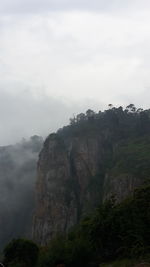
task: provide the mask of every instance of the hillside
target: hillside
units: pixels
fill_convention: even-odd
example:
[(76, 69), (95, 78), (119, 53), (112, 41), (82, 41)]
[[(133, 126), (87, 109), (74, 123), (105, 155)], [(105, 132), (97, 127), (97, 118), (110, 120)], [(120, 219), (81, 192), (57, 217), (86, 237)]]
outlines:
[(149, 203), (150, 199), (150, 183), (148, 182), (137, 190), (129, 197), (124, 200), (120, 203), (116, 203), (113, 198), (103, 204), (99, 205), (97, 209), (83, 219), (81, 221), (78, 225), (69, 232), (67, 236), (59, 235), (52, 240), (45, 249), (41, 249), (39, 257), (38, 267), (44, 267), (49, 266), (54, 267), (56, 262), (60, 262), (65, 264), (65, 266), (72, 267), (78, 266), (81, 267), (86, 266), (91, 267), (135, 267), (150, 266), (150, 232), (149, 228), (150, 220), (150, 207)]
[(100, 204), (113, 195), (118, 203), (122, 201), (129, 195), (132, 195), (135, 188), (145, 183), (150, 176), (150, 110), (136, 109), (132, 103), (125, 110), (121, 107), (117, 108), (110, 105), (108, 110), (96, 113), (89, 109), (85, 114), (82, 113), (71, 119), (69, 125), (61, 129), (56, 133), (50, 135), (46, 140), (39, 157), (38, 166), (38, 174), (36, 192), (36, 209), (33, 226), (33, 238), (42, 245), (46, 244), (59, 233), (68, 233), (71, 228), (79, 223), (82, 218), (87, 215)]

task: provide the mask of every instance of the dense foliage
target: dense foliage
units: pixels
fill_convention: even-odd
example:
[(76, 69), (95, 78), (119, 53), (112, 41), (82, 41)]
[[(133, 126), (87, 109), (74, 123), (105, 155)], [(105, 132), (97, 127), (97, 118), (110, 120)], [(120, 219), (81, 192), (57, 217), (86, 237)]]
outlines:
[(139, 137), (137, 138), (133, 138), (121, 143), (116, 150), (112, 163), (112, 170), (113, 174), (122, 173), (126, 173), (136, 176), (134, 177), (148, 178), (150, 174), (150, 136), (146, 134), (146, 136)]
[(118, 258), (141, 258), (150, 253), (150, 231), (149, 227), (150, 223), (150, 185), (149, 183), (134, 191), (134, 195), (125, 200), (119, 204), (115, 204), (115, 199), (113, 198), (103, 204), (90, 216), (82, 220), (80, 224), (73, 230), (69, 233), (67, 237), (59, 236), (55, 240), (51, 241), (48, 247), (41, 250), (38, 267), (54, 266), (57, 261), (61, 259), (66, 265), (71, 267), (80, 266), (96, 266), (100, 263)]
[(150, 133), (150, 110), (144, 110), (140, 108), (137, 109), (132, 103), (124, 109), (120, 106), (121, 107), (113, 107), (113, 105), (109, 104), (109, 109), (96, 113), (92, 110), (87, 110), (85, 114), (83, 113), (79, 114), (75, 117), (70, 119), (70, 125), (64, 127), (57, 132), (61, 136), (66, 136), (69, 138), (72, 136), (78, 136), (83, 134), (88, 135), (100, 134), (101, 136), (105, 135), (107, 142), (123, 140), (129, 138), (142, 136), (146, 134)]
[(17, 240), (13, 240), (5, 247), (4, 252), (4, 265), (10, 267), (15, 267), (19, 266), (28, 267), (32, 267), (36, 266), (37, 261), (38, 257), (39, 250), (38, 246), (31, 241), (30, 240), (20, 239), (15, 239)]

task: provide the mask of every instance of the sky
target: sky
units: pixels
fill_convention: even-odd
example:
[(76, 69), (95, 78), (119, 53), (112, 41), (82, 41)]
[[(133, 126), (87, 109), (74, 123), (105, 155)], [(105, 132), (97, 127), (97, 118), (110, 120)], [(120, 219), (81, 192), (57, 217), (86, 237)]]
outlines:
[(78, 113), (83, 112), (90, 108), (96, 111), (106, 108), (109, 103), (125, 106), (133, 102), (137, 107), (149, 108), (150, 88), (150, 0), (128, 0), (124, 1), (114, 0), (0, 0), (0, 145), (6, 145), (17, 142), (23, 137), (27, 138), (35, 134), (45, 136), (63, 126), (69, 122), (69, 118)]

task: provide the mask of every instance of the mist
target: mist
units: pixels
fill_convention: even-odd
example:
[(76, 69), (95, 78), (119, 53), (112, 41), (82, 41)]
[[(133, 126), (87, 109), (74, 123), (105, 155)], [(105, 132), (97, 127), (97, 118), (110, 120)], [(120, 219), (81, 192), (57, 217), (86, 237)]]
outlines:
[(103, 103), (97, 102), (94, 100), (92, 101), (87, 99), (85, 102), (75, 102), (48, 96), (45, 94), (35, 94), (35, 96), (31, 90), (21, 90), (21, 92), (9, 92), (1, 90), (0, 93), (0, 98), (1, 102), (0, 109), (0, 122), (1, 120), (0, 128), (0, 146), (14, 144), (23, 138), (28, 138), (31, 136), (36, 134), (44, 137), (45, 138), (49, 133), (57, 131), (60, 128), (69, 123), (69, 118), (78, 113), (89, 108), (89, 106), (92, 108), (100, 109), (103, 107)]
[(35, 197), (34, 190), (35, 192), (36, 174), (36, 169), (39, 151), (41, 150), (43, 139), (37, 136), (33, 136), (28, 140), (23, 139), (20, 143), (12, 146), (0, 147), (0, 238), (0, 249), (2, 249), (4, 245), (14, 238), (21, 237), (31, 237), (31, 229), (33, 212), (34, 208)]
[(30, 229), (26, 229), (25, 225), (31, 225), (34, 202), (34, 192), (36, 177), (36, 165), (43, 140), (37, 138), (37, 147), (34, 151), (35, 139), (30, 139), (31, 136), (40, 136), (44, 139), (51, 133), (68, 124), (71, 117), (89, 109), (96, 111), (103, 110), (111, 103), (115, 106), (126, 106), (133, 102), (136, 107), (149, 108), (150, 88), (149, 68), (150, 56), (149, 50), (150, 44), (150, 33), (149, 29), (150, 21), (149, 10), (150, 4), (148, 0), (130, 0), (125, 1), (115, 0), (92, 0), (14, 0), (4, 0), (0, 6), (0, 139), (0, 225), (1, 247), (14, 237), (22, 235), (22, 233), (29, 234)]

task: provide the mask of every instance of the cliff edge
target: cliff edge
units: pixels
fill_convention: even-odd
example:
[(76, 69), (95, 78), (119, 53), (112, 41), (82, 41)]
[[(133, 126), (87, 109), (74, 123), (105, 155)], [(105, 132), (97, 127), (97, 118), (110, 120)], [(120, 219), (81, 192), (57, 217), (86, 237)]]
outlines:
[(113, 108), (103, 112), (95, 113), (89, 109), (86, 114), (79, 114), (76, 118), (72, 119), (70, 125), (61, 129), (55, 134), (51, 134), (46, 140), (39, 157), (37, 173), (36, 200), (36, 208), (33, 225), (33, 238), (40, 244), (45, 245), (54, 237), (59, 233), (66, 233), (75, 225), (79, 222), (82, 217), (88, 214), (102, 202), (113, 195), (120, 201), (133, 192), (134, 189), (143, 183), (147, 179), (150, 172), (150, 140), (149, 136), (150, 130), (150, 126), (149, 111), (138, 110), (131, 110), (131, 107), (125, 110), (121, 107), (117, 108)]

